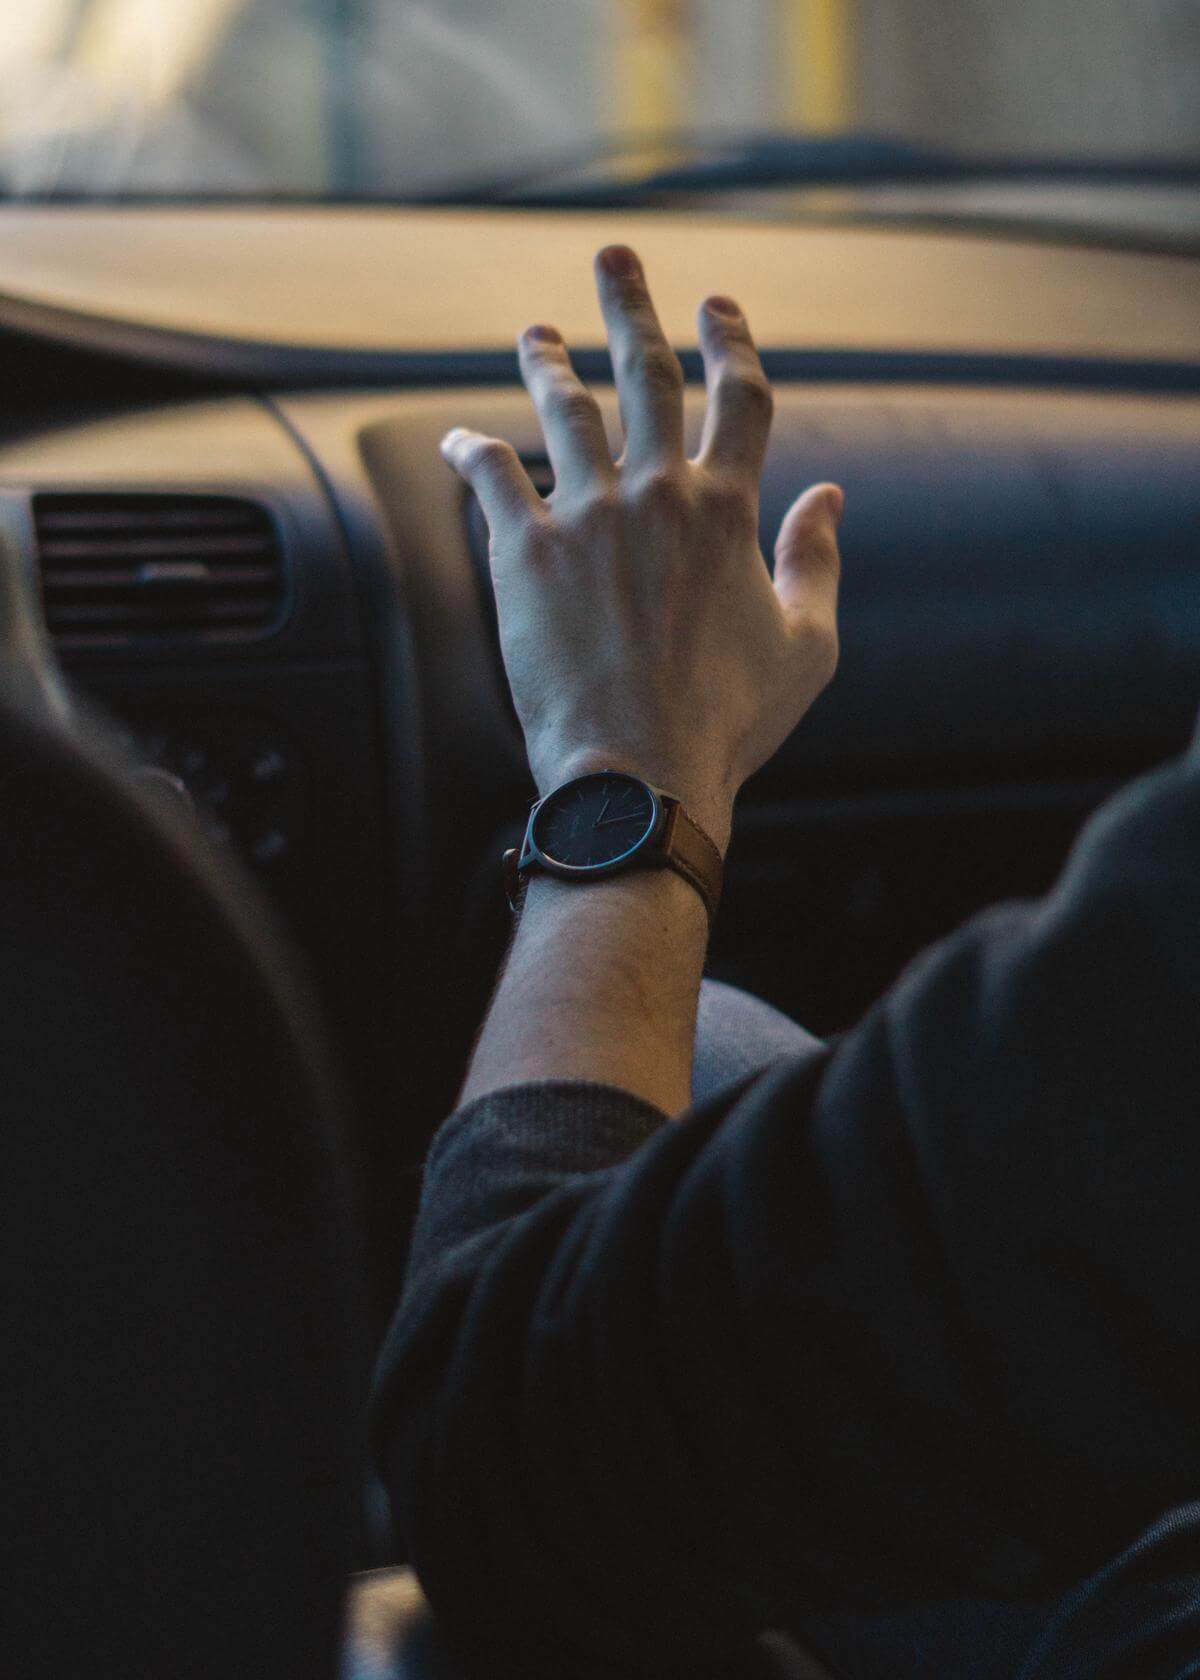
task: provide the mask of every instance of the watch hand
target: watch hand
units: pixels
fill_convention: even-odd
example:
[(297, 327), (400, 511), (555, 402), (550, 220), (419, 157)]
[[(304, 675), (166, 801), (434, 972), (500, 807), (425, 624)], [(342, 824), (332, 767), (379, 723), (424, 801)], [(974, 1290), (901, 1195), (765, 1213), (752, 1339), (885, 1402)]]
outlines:
[(611, 795), (605, 797), (604, 803), (598, 816), (593, 826), (597, 828), (605, 821), (605, 815), (611, 801)]
[(608, 826), (630, 822), (636, 819), (636, 813), (632, 814), (626, 813), (611, 817), (605, 817), (602, 810), (600, 817), (596, 820), (594, 827)]

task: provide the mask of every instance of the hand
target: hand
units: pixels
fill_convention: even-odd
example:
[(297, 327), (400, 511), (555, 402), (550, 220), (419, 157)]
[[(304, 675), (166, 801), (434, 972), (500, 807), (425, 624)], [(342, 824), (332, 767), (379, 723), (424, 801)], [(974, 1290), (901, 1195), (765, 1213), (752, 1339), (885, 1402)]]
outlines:
[(534, 777), (543, 795), (568, 778), (598, 768), (624, 769), (675, 794), (724, 850), (734, 802), (742, 783), (776, 751), (832, 677), (837, 661), (836, 599), (840, 565), (836, 537), (844, 497), (836, 485), (813, 486), (788, 511), (777, 545), (773, 584), (757, 541), (759, 484), (773, 400), (744, 316), (731, 299), (710, 297), (700, 310), (700, 338), (708, 389), (708, 409), (698, 458), (683, 455), (683, 374), (658, 322), (639, 260), (627, 247), (609, 247), (596, 258), (597, 283), (611, 350), (625, 438), (624, 455), (614, 464), (597, 402), (574, 374), (561, 335), (551, 326), (530, 327), (519, 341), (522, 372), (542, 423), (556, 484), (548, 502), (538, 496), (510, 444), (457, 428), (442, 441), (445, 457), (475, 491), (487, 520), (503, 654)]

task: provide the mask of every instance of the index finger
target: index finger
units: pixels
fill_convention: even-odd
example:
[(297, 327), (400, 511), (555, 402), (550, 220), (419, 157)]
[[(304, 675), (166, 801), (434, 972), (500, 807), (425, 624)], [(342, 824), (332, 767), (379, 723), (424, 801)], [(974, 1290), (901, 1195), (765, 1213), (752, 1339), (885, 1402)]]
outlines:
[(626, 442), (623, 464), (635, 467), (679, 464), (683, 458), (683, 375), (681, 365), (664, 334), (648, 290), (641, 262), (629, 247), (613, 246), (601, 250), (596, 261), (597, 286), (609, 341)]

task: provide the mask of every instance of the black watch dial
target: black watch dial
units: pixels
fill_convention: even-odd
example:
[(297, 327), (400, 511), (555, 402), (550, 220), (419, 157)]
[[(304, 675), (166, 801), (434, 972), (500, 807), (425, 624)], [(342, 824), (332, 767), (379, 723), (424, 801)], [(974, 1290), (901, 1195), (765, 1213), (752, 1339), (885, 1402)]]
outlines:
[(582, 777), (557, 790), (544, 801), (535, 815), (531, 837), (544, 858), (565, 867), (585, 869), (615, 864), (639, 850), (655, 829), (660, 811), (649, 787), (632, 777), (614, 772), (602, 772)]

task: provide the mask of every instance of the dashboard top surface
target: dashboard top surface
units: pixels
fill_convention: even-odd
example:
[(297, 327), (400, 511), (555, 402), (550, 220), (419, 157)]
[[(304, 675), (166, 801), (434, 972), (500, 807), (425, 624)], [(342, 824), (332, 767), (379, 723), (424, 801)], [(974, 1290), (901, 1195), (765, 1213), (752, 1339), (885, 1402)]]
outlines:
[(575, 346), (596, 346), (602, 338), (590, 270), (594, 250), (608, 242), (633, 241), (645, 257), (667, 333), (680, 346), (695, 343), (695, 306), (708, 291), (731, 291), (744, 303), (763, 345), (1094, 357), (1200, 361), (1200, 261), (1186, 257), (908, 229), (765, 223), (693, 213), (594, 214), (372, 209), (5, 207), (0, 222), (0, 323), (49, 336), (100, 327), (234, 346), (286, 346), (308, 351), (451, 353), (510, 346), (533, 312), (552, 319)]

